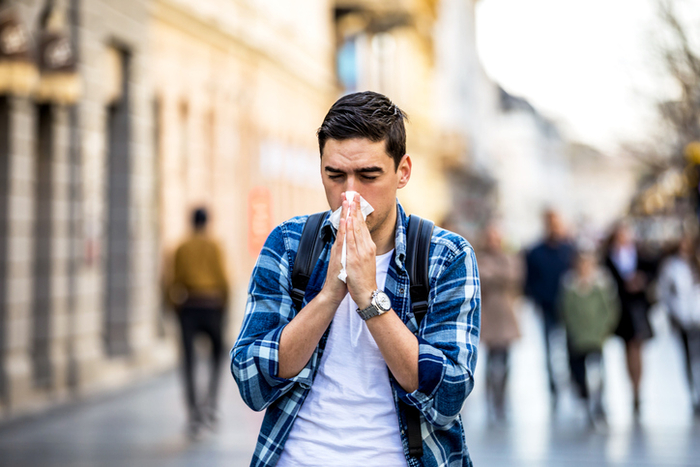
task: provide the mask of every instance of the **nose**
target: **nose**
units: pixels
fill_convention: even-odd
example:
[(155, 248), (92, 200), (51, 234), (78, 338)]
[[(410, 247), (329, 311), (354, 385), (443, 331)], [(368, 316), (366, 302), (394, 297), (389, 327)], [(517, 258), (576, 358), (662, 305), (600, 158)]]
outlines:
[(347, 178), (345, 186), (345, 191), (353, 191), (357, 192), (356, 185), (357, 185), (355, 176), (350, 174)]

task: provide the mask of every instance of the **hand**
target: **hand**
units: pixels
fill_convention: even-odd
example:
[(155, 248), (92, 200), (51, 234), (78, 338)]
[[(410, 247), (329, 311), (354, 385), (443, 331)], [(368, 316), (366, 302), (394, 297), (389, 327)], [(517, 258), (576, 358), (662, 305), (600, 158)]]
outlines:
[(347, 262), (346, 269), (348, 274), (347, 281), (347, 288), (352, 298), (361, 310), (370, 305), (372, 293), (378, 288), (376, 282), (376, 246), (372, 239), (366, 223), (362, 216), (359, 199), (349, 204), (349, 215), (346, 225), (347, 247)]
[(341, 268), (341, 258), (343, 241), (345, 237), (346, 227), (346, 222), (345, 218), (348, 211), (348, 203), (344, 198), (342, 206), (340, 221), (335, 241), (332, 247), (328, 266), (326, 279), (324, 285), (320, 294), (325, 294), (336, 309), (339, 306), (347, 293), (347, 287), (345, 283), (338, 278)]

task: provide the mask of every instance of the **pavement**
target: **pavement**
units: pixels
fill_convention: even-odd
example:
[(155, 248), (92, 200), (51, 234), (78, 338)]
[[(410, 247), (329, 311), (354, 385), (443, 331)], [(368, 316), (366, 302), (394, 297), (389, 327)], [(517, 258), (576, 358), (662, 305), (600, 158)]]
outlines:
[[(477, 368), (477, 383), (463, 410), (467, 443), (476, 466), (500, 467), (641, 466), (700, 466), (700, 424), (693, 419), (683, 373), (680, 346), (661, 313), (651, 315), (656, 335), (645, 347), (641, 418), (633, 419), (630, 389), (624, 366), (624, 352), (622, 343), (612, 338), (604, 350), (608, 425), (590, 428), (580, 403), (566, 382), (562, 382), (562, 395), (554, 411), (548, 397), (541, 332), (537, 315), (525, 305), (521, 315), (523, 338), (513, 347), (507, 417), (506, 422), (494, 422), (486, 407), (483, 383), (483, 365)], [(249, 464), (262, 416), (244, 406), (231, 376), (222, 377), (221, 402), (222, 418), (217, 430), (205, 432), (200, 440), (192, 441), (186, 436), (183, 397), (178, 373), (173, 371), (150, 379), (117, 392), (50, 410), (42, 414), (0, 425), (0, 466), (76, 467), (149, 466), (244, 466)], [(560, 357), (559, 364), (564, 375), (565, 360)]]

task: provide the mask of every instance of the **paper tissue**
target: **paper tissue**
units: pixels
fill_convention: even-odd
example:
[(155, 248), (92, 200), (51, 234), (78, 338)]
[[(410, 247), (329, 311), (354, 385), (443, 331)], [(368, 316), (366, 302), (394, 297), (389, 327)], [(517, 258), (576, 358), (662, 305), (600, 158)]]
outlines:
[[(355, 195), (358, 195), (360, 200), (360, 207), (364, 220), (370, 213), (374, 212), (374, 208), (363, 198), (354, 191), (345, 191), (346, 198), (349, 203), (353, 201)], [(347, 240), (345, 237), (342, 247), (341, 260), (341, 270), (338, 276), (338, 278), (344, 282), (346, 282), (347, 276), (346, 268), (347, 246), (346, 244)], [(331, 215), (329, 220), (336, 229), (338, 229), (341, 214), (342, 206), (334, 211)]]

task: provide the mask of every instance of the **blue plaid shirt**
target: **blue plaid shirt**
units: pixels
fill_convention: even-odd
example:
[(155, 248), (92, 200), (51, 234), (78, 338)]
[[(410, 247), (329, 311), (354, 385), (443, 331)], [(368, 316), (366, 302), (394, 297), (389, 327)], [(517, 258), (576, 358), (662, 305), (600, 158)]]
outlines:
[[(419, 341), (419, 388), (408, 394), (395, 380), (391, 381), (404, 451), (410, 467), (472, 466), (465, 442), (460, 412), (466, 398), (473, 388), (480, 324), (480, 286), (475, 254), (470, 244), (460, 236), (436, 226), (431, 240), (429, 273), (430, 277), (429, 309), (419, 328), (411, 310), (409, 280), (405, 267), (407, 216), (399, 204), (395, 238), (395, 250), (387, 275), (385, 290), (391, 300), (394, 310)], [(274, 466), (278, 460), (295, 419), (309, 392), (323, 354), (328, 332), (324, 335), (308, 363), (295, 377), (288, 379), (278, 377), (280, 337), (285, 326), (297, 313), (291, 298), (291, 272), (307, 215), (291, 219), (275, 228), (266, 241), (252, 274), (242, 329), (231, 352), (231, 369), (245, 403), (256, 411), (267, 409), (250, 466)], [(335, 231), (326, 217), (319, 234), (328, 240), (307, 286), (303, 306), (320, 292), (324, 282)], [(421, 429), (423, 441), (423, 456), (419, 459), (409, 455), (405, 416), (398, 400), (418, 408), (421, 414)]]

